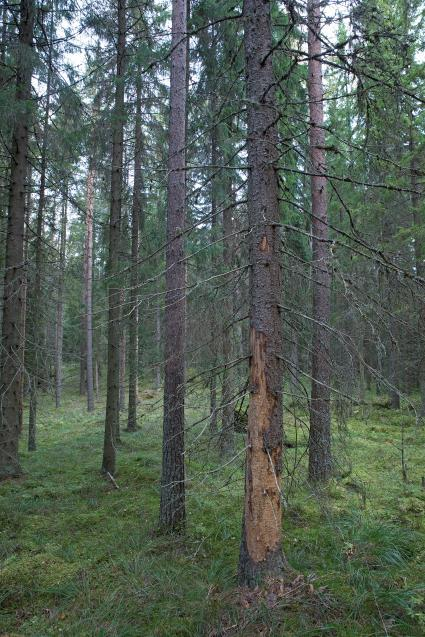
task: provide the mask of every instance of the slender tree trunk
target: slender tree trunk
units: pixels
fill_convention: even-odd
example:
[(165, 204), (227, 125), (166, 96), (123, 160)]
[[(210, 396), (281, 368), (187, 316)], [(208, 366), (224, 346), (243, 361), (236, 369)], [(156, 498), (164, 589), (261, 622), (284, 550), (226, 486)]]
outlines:
[(141, 169), (142, 149), (141, 105), (142, 97), (141, 70), (139, 67), (136, 83), (135, 141), (134, 158), (134, 176), (131, 225), (131, 260), (130, 285), (129, 345), (129, 354), (128, 358), (129, 374), (128, 413), (127, 431), (135, 431), (137, 427), (138, 374), (139, 356), (138, 338), (139, 322), (138, 291), (138, 280), (139, 230), (143, 225), (142, 194), (142, 173)]
[(1, 33), (0, 56), (0, 62), (2, 67), (5, 65), (6, 55), (7, 26), (7, 20), (8, 4), (7, 0), (3, 0), (2, 5), (2, 26)]
[[(38, 401), (38, 390), (41, 385), (41, 376), (46, 381), (45, 374), (43, 374), (41, 362), (47, 358), (43, 342), (43, 329), (44, 329), (42, 312), (43, 306), (42, 300), (43, 292), (42, 284), (43, 278), (44, 226), (44, 217), (46, 193), (48, 134), (50, 111), (50, 101), (52, 66), (52, 45), (50, 41), (49, 48), (48, 71), (46, 89), (46, 100), (43, 125), (43, 135), (41, 153), (39, 195), (36, 224), (35, 253), (35, 273), (33, 285), (31, 291), (31, 308), (33, 316), (33, 346), (31, 371), (32, 375), (29, 421), (28, 446), (29, 451), (36, 450), (37, 409)], [(53, 17), (50, 28), (50, 40), (53, 35)]]
[[(411, 122), (410, 133), (409, 147), (411, 159), (410, 169), (411, 179), (411, 201), (413, 224), (416, 229), (422, 228), (423, 223), (420, 211), (420, 199), (419, 190), (421, 187), (418, 178), (420, 171), (415, 143), (413, 122)], [(419, 314), (418, 330), (419, 334), (419, 355), (418, 376), (420, 396), (421, 401), (419, 411), (420, 418), (425, 419), (425, 336), (424, 332), (425, 318), (425, 301), (421, 300)], [(415, 261), (415, 268), (417, 276), (424, 278), (425, 274), (425, 267), (424, 260), (425, 254), (423, 240), (417, 236), (414, 241)]]
[(86, 392), (86, 366), (87, 368), (86, 359), (86, 325), (85, 302), (85, 288), (84, 288), (86, 276), (83, 271), (83, 282), (81, 304), (80, 329), (80, 346), (79, 369), (79, 392), (80, 396), (84, 396)]
[(156, 307), (155, 328), (156, 354), (157, 359), (157, 363), (155, 366), (155, 387), (157, 391), (160, 388), (161, 384), (161, 365), (160, 361), (161, 357), (161, 307), (160, 300), (159, 296)]
[[(25, 207), (24, 237), (23, 258), (24, 268), (23, 295), (20, 330), (22, 347), (22, 371), (25, 371), (25, 356), (26, 334), (27, 312), (28, 286), (28, 264), (29, 242), (29, 232), (32, 202), (32, 170), (30, 164), (27, 164), (28, 175), (27, 176), (27, 195)], [(23, 404), (25, 389), (25, 384), (23, 379), (21, 385), (20, 419), (19, 432), (22, 433), (23, 429)]]
[[(222, 427), (220, 437), (220, 441), (221, 451), (224, 456), (231, 456), (235, 452), (234, 431), (234, 411), (233, 396), (235, 392), (234, 369), (227, 367), (233, 358), (233, 340), (234, 340), (232, 323), (233, 305), (233, 301), (229, 287), (231, 282), (232, 275), (228, 275), (227, 280), (228, 286), (222, 310), (223, 321), (221, 330), (222, 334), (223, 371), (222, 380)], [(228, 204), (223, 211), (223, 262), (225, 270), (229, 272), (232, 268), (233, 260), (233, 240), (232, 236), (233, 228), (232, 212), (233, 197), (231, 180), (229, 180), (229, 197)]]
[(217, 378), (215, 372), (213, 371), (210, 377), (209, 389), (210, 391), (210, 422), (209, 427), (212, 434), (217, 434)]
[(172, 0), (172, 29), (170, 95), (169, 147), (168, 170), (168, 200), (166, 266), (166, 287), (164, 333), (164, 400), (163, 445), (160, 510), (160, 522), (163, 528), (169, 530), (177, 529), (183, 525), (185, 519), (184, 417), (185, 349), (185, 311), (186, 297), (185, 292), (186, 272), (184, 258), (184, 241), (186, 182), (185, 175), (186, 115), (187, 69), (187, 44), (186, 40), (187, 20), (187, 0)]
[[(218, 274), (219, 261), (218, 261), (215, 242), (218, 238), (218, 230), (219, 226), (218, 221), (217, 205), (218, 191), (217, 166), (219, 162), (218, 141), (218, 133), (216, 121), (217, 113), (217, 102), (215, 93), (211, 81), (214, 69), (208, 64), (208, 83), (210, 94), (210, 105), (212, 121), (211, 124), (211, 164), (212, 168), (211, 187), (211, 242), (213, 245), (211, 262), (212, 274)], [(212, 369), (209, 387), (210, 391), (210, 430), (213, 434), (217, 432), (217, 369), (219, 361), (219, 354), (221, 338), (218, 319), (221, 308), (217, 308), (217, 303), (214, 297), (211, 304), (211, 313), (210, 317), (211, 323), (211, 365)], [(209, 40), (209, 45), (212, 46), (213, 42)]]
[(108, 349), (107, 394), (102, 471), (114, 475), (116, 458), (115, 442), (119, 427), (119, 359), (120, 337), (120, 288), (117, 279), (119, 271), (119, 251), (121, 243), (120, 236), (122, 198), (123, 156), (124, 101), (125, 97), (124, 82), (126, 35), (126, 9), (125, 0), (117, 0), (118, 35), (116, 69), (116, 82), (112, 147), (111, 198), (109, 232), (109, 245), (108, 268), (109, 286)]
[(94, 384), (96, 400), (99, 400), (99, 362), (97, 358), (96, 358), (95, 362), (94, 373)]
[(87, 409), (91, 413), (94, 409), (94, 391), (93, 368), (93, 293), (92, 289), (93, 279), (93, 228), (94, 194), (95, 168), (93, 157), (91, 158), (89, 164), (87, 179), (86, 206), (86, 222), (85, 255), (84, 273), (85, 279), (85, 302), (86, 360)]
[[(126, 371), (126, 332), (125, 325), (122, 320), (120, 340), (120, 357), (119, 364), (120, 368), (119, 387), (119, 411), (121, 412), (125, 411), (125, 403), (126, 389), (125, 385)], [(123, 303), (124, 301), (124, 295), (122, 295)]]
[(17, 476), (22, 473), (18, 456), (18, 443), (22, 404), (23, 347), (22, 335), (17, 327), (21, 322), (24, 299), (25, 278), (24, 249), (25, 190), (28, 156), (29, 122), (31, 110), (32, 41), (35, 11), (33, 0), (20, 0), (19, 46), (16, 83), (16, 108), (20, 110), (14, 124), (12, 139), (10, 177), (3, 300), (2, 345), (0, 353), (0, 375), (1, 379), (0, 396), (0, 479)]
[(1, 31), (0, 54), (0, 89), (7, 80), (8, 76), (8, 70), (6, 67), (6, 59), (8, 28), (7, 30), (8, 12), (8, 8), (9, 4), (8, 0), (3, 0), (2, 5), (2, 26)]
[(64, 293), (66, 253), (66, 239), (67, 217), (67, 189), (65, 189), (65, 193), (62, 205), (62, 209), (60, 227), (60, 239), (59, 260), (58, 295), (56, 313), (56, 336), (55, 359), (55, 393), (56, 407), (59, 408), (61, 404), (63, 381), (63, 323)]
[(323, 104), (323, 93), (320, 32), (321, 15), (320, 0), (308, 0), (308, 49), (309, 53), (308, 72), (308, 87), (310, 118), (310, 158), (313, 176), (311, 178), (313, 254), (312, 272), (313, 284), (313, 311), (312, 379), (310, 410), (309, 464), (308, 471), (310, 481), (314, 483), (328, 480), (332, 470), (331, 443), (330, 394), (331, 367), (330, 362), (330, 335), (328, 327), (330, 316), (330, 295), (331, 277), (329, 260), (327, 203), (326, 188), (326, 161), (324, 149), (325, 144)]
[(280, 479), (282, 459), (282, 386), (283, 382), (281, 318), (279, 308), (282, 292), (278, 191), (276, 168), (277, 158), (277, 137), (273, 71), (272, 67), (271, 4), (269, 0), (244, 0), (246, 80), (246, 89), (248, 120), (248, 207), (250, 231), (250, 390), (251, 394), (248, 415), (248, 433), (245, 478), (245, 501), (239, 564), (239, 579), (241, 584), (253, 586), (264, 577), (281, 575), (284, 565), (281, 540), (281, 508)]
[(291, 369), (290, 382), (292, 391), (295, 395), (299, 389), (299, 337), (297, 329), (291, 329), (291, 338), (290, 351)]

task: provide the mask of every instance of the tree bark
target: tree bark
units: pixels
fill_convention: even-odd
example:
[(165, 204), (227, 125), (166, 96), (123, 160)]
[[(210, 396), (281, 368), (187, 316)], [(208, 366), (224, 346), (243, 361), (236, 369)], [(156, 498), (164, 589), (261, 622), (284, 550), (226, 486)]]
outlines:
[[(121, 327), (119, 355), (119, 368), (120, 366), (119, 375), (119, 411), (124, 413), (125, 409), (125, 400), (126, 390), (125, 386), (126, 370), (126, 327), (121, 315)], [(124, 292), (122, 289), (121, 303), (122, 311), (122, 315), (124, 311)]]
[(281, 575), (284, 567), (281, 539), (281, 508), (280, 479), (282, 459), (282, 385), (283, 381), (281, 316), (279, 310), (282, 292), (278, 191), (276, 168), (277, 158), (277, 138), (274, 81), (272, 65), (271, 4), (268, 0), (244, 0), (246, 81), (248, 124), (248, 205), (250, 233), (250, 394), (245, 480), (245, 500), (239, 563), (239, 582), (252, 587), (264, 577)]
[[(207, 66), (208, 82), (207, 86), (210, 94), (211, 126), (211, 165), (212, 169), (211, 184), (211, 237), (212, 249), (211, 268), (213, 274), (217, 274), (219, 263), (217, 256), (215, 243), (218, 238), (218, 227), (219, 229), (217, 206), (218, 192), (219, 188), (217, 170), (217, 166), (219, 162), (218, 141), (218, 132), (216, 120), (217, 114), (217, 102), (215, 92), (213, 86), (212, 78), (215, 68), (215, 64), (212, 65), (210, 59)], [(217, 431), (217, 371), (221, 338), (219, 324), (219, 310), (217, 307), (216, 299), (212, 297), (210, 318), (211, 324), (210, 328), (212, 337), (210, 346), (211, 354), (211, 365), (212, 369), (209, 386), (210, 392), (210, 430), (214, 435)], [(213, 38), (208, 38), (206, 46), (213, 47)]]
[[(421, 187), (418, 178), (420, 171), (415, 140), (413, 121), (411, 120), (409, 146), (410, 155), (411, 193), (411, 203), (413, 222), (414, 227), (419, 233), (423, 223), (420, 211), (420, 199), (419, 190)], [(419, 416), (422, 420), (425, 419), (425, 337), (424, 333), (425, 317), (425, 301), (421, 300), (419, 310), (419, 319), (418, 323), (419, 339), (419, 356), (418, 375), (420, 398)], [(425, 272), (425, 268), (424, 259), (425, 255), (423, 241), (419, 237), (415, 237), (414, 243), (415, 261), (415, 268), (417, 276), (424, 278)], [(413, 120), (413, 114), (410, 119)]]
[[(227, 366), (233, 360), (233, 345), (234, 335), (232, 313), (233, 315), (233, 301), (229, 287), (232, 275), (227, 275), (227, 283), (226, 296), (223, 303), (222, 314), (223, 318), (222, 323), (222, 348), (223, 360), (222, 389), (222, 425), (220, 439), (221, 453), (225, 456), (231, 456), (235, 452), (234, 429), (234, 409), (233, 396), (235, 391), (234, 374), (234, 369)], [(227, 204), (223, 211), (223, 262), (225, 270), (229, 273), (232, 268), (233, 258), (233, 240), (232, 236), (233, 229), (232, 210), (233, 198), (232, 185), (228, 176), (229, 181), (228, 188), (229, 192), (229, 196)]]
[(24, 250), (25, 191), (28, 157), (29, 123), (31, 111), (32, 42), (35, 11), (33, 0), (20, 0), (19, 47), (16, 83), (16, 106), (19, 112), (14, 124), (12, 139), (9, 194), (3, 302), (2, 341), (0, 357), (0, 374), (1, 378), (0, 399), (1, 404), (0, 417), (0, 479), (21, 475), (22, 471), (18, 456), (18, 443), (22, 406), (23, 343), (19, 329), (24, 301), (25, 275)]
[(183, 527), (185, 519), (184, 420), (185, 346), (185, 312), (186, 296), (185, 292), (186, 274), (184, 258), (184, 239), (186, 184), (185, 171), (186, 119), (187, 66), (187, 44), (186, 40), (187, 20), (187, 0), (172, 0), (172, 32), (171, 55), (168, 182), (167, 240), (166, 255), (166, 285), (164, 335), (164, 399), (163, 444), (160, 510), (160, 524), (166, 530), (176, 530)]
[(46, 101), (43, 122), (43, 134), (41, 154), (39, 196), (36, 224), (35, 253), (35, 273), (33, 285), (31, 291), (31, 308), (33, 316), (33, 343), (32, 350), (30, 404), (28, 442), (28, 451), (36, 451), (36, 438), (38, 391), (42, 375), (40, 362), (45, 360), (45, 350), (43, 353), (43, 335), (42, 298), (43, 294), (42, 283), (43, 276), (44, 224), (44, 216), (46, 192), (48, 134), (50, 111), (50, 102), (52, 67), (53, 16), (51, 19), (46, 91)]
[(56, 408), (60, 408), (61, 404), (63, 381), (63, 321), (65, 270), (66, 256), (66, 239), (67, 217), (67, 189), (65, 189), (65, 193), (62, 205), (60, 228), (59, 268), (58, 285), (58, 292), (56, 312), (56, 332), (55, 363), (55, 396)]
[(124, 103), (125, 96), (124, 87), (125, 53), (126, 41), (126, 11), (125, 0), (117, 0), (118, 36), (116, 66), (116, 81), (112, 149), (111, 190), (111, 198), (109, 232), (109, 244), (108, 267), (109, 286), (108, 293), (109, 300), (108, 335), (107, 393), (102, 472), (114, 475), (115, 471), (116, 457), (115, 443), (119, 425), (119, 359), (120, 337), (120, 288), (117, 280), (119, 271), (119, 259), (122, 196), (123, 154)]
[(95, 171), (94, 158), (92, 157), (89, 163), (87, 179), (86, 204), (86, 212), (85, 261), (84, 267), (85, 287), (85, 301), (86, 361), (87, 410), (91, 413), (94, 409), (94, 389), (93, 366), (93, 292), (92, 288), (93, 284), (93, 223), (94, 201), (94, 191)]
[(141, 70), (139, 67), (136, 83), (135, 143), (134, 154), (134, 175), (132, 209), (131, 230), (131, 259), (130, 282), (130, 304), (129, 327), (129, 353), (128, 357), (129, 375), (128, 412), (127, 431), (135, 431), (137, 427), (138, 374), (139, 356), (138, 338), (139, 322), (138, 291), (138, 278), (139, 230), (143, 225), (142, 194), (142, 171), (141, 167), (142, 155), (142, 138), (141, 105), (142, 95)]
[(330, 316), (330, 291), (331, 287), (330, 258), (328, 243), (328, 217), (327, 213), (325, 140), (323, 104), (323, 93), (320, 32), (321, 20), (320, 0), (309, 0), (308, 5), (308, 88), (310, 119), (310, 159), (313, 176), (311, 178), (312, 216), (312, 243), (313, 259), (312, 263), (313, 295), (312, 379), (310, 409), (309, 461), (308, 471), (309, 479), (312, 483), (327, 481), (330, 477), (332, 470), (331, 442), (330, 393), (331, 367), (330, 362), (330, 333), (328, 327)]
[(161, 355), (161, 309), (160, 298), (159, 296), (156, 307), (155, 326), (155, 330), (156, 352), (157, 362), (155, 366), (155, 387), (157, 391), (160, 388), (161, 384), (161, 365), (160, 361)]

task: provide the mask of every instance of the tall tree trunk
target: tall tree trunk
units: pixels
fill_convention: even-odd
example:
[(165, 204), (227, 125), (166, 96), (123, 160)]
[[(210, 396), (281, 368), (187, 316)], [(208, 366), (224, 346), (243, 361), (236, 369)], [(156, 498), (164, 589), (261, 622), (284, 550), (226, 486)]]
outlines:
[(38, 400), (38, 389), (42, 385), (41, 378), (46, 383), (46, 375), (42, 373), (42, 367), (41, 362), (47, 359), (47, 351), (43, 346), (43, 320), (42, 311), (43, 305), (42, 300), (43, 292), (42, 283), (43, 277), (44, 227), (44, 218), (46, 194), (48, 135), (50, 111), (50, 101), (52, 69), (53, 11), (51, 15), (49, 34), (49, 47), (47, 67), (46, 99), (43, 126), (41, 156), (39, 194), (36, 225), (35, 254), (35, 274), (32, 289), (32, 296), (31, 308), (33, 315), (33, 335), (32, 370), (28, 441), (28, 450), (32, 451), (36, 449), (37, 408)]
[(164, 335), (164, 399), (163, 444), (160, 510), (160, 523), (167, 530), (177, 529), (183, 525), (185, 519), (184, 417), (185, 349), (185, 312), (186, 296), (185, 292), (186, 272), (184, 257), (184, 240), (186, 187), (185, 168), (187, 66), (187, 44), (186, 40), (187, 20), (187, 0), (172, 0), (172, 25), (169, 134), (168, 185), (167, 241), (166, 254), (166, 285)]
[(61, 404), (63, 381), (63, 321), (65, 270), (66, 256), (66, 239), (67, 217), (67, 198), (68, 194), (66, 187), (62, 206), (60, 228), (59, 270), (58, 283), (58, 292), (56, 312), (56, 336), (55, 359), (55, 395), (56, 407), (59, 408)]
[(109, 232), (108, 275), (109, 279), (108, 354), (107, 383), (107, 394), (102, 471), (113, 475), (115, 471), (116, 454), (115, 443), (119, 425), (119, 359), (120, 337), (120, 288), (117, 280), (119, 272), (119, 252), (121, 243), (120, 236), (122, 196), (123, 161), (123, 132), (125, 115), (124, 110), (125, 89), (124, 84), (126, 33), (126, 11), (125, 0), (117, 0), (118, 35), (116, 67), (116, 81), (112, 149), (111, 190), (111, 198)]
[[(25, 207), (24, 235), (23, 258), (24, 268), (23, 293), (20, 330), (22, 347), (22, 370), (25, 371), (25, 351), (26, 339), (27, 317), (28, 283), (28, 261), (30, 229), (30, 222), (32, 202), (32, 168), (28, 162), (27, 167), (28, 172), (27, 177), (27, 195)], [(21, 388), (20, 422), (19, 431), (21, 434), (23, 430), (23, 404), (25, 389), (25, 384), (22, 379)]]
[(97, 357), (96, 356), (94, 367), (94, 388), (95, 392), (96, 400), (99, 400), (99, 361)]
[[(217, 166), (219, 162), (218, 155), (218, 130), (216, 121), (217, 115), (217, 102), (212, 80), (215, 64), (212, 69), (210, 64), (207, 65), (208, 78), (208, 87), (210, 94), (210, 105), (212, 121), (211, 124), (211, 167), (212, 171), (211, 184), (211, 236), (212, 250), (211, 267), (213, 275), (218, 273), (219, 261), (217, 257), (215, 241), (216, 242), (218, 238), (218, 220), (217, 203), (219, 186), (217, 172)], [(211, 312), (210, 316), (211, 324), (211, 365), (212, 369), (209, 386), (210, 392), (210, 430), (213, 434), (217, 432), (217, 371), (221, 338), (218, 320), (220, 310), (217, 306), (217, 301), (213, 297), (211, 305)], [(212, 37), (208, 42), (209, 46), (214, 46)]]
[(142, 193), (142, 173), (141, 169), (142, 151), (142, 138), (141, 105), (142, 95), (141, 70), (139, 67), (136, 82), (135, 144), (134, 153), (134, 175), (132, 209), (131, 230), (131, 260), (130, 283), (129, 345), (129, 353), (128, 357), (129, 375), (128, 412), (127, 431), (135, 431), (137, 427), (138, 374), (139, 355), (138, 338), (139, 322), (138, 291), (138, 279), (139, 229), (143, 226)]
[[(234, 411), (233, 396), (235, 392), (234, 369), (227, 366), (233, 360), (233, 348), (234, 332), (232, 324), (233, 320), (233, 301), (229, 287), (231, 282), (232, 275), (227, 275), (227, 283), (226, 296), (223, 303), (222, 314), (223, 318), (222, 323), (222, 347), (223, 361), (222, 390), (222, 427), (220, 435), (220, 441), (221, 451), (224, 456), (229, 456), (233, 454), (235, 450), (234, 435)], [(229, 193), (229, 198), (226, 206), (223, 211), (223, 262), (225, 270), (229, 272), (232, 268), (233, 258), (233, 240), (232, 236), (233, 228), (232, 212), (233, 206), (233, 199), (232, 184), (228, 176), (229, 183), (228, 185)]]
[(332, 469), (331, 444), (330, 393), (331, 366), (330, 361), (330, 333), (328, 327), (330, 316), (330, 295), (331, 277), (329, 260), (327, 203), (326, 188), (326, 161), (324, 149), (325, 143), (323, 104), (323, 92), (320, 37), (321, 17), (320, 0), (308, 0), (308, 88), (310, 119), (310, 161), (313, 175), (311, 179), (312, 213), (312, 242), (313, 260), (312, 264), (313, 294), (312, 380), (310, 410), (309, 463), (308, 470), (309, 480), (313, 483), (329, 480)]
[(93, 279), (93, 223), (94, 201), (94, 191), (95, 171), (94, 158), (92, 157), (89, 163), (87, 179), (86, 206), (86, 222), (85, 255), (84, 273), (85, 279), (85, 301), (86, 361), (87, 408), (88, 412), (94, 411), (94, 390), (93, 367), (93, 293), (92, 289)]
[(277, 158), (277, 139), (272, 50), (270, 0), (244, 0), (246, 80), (246, 89), (248, 120), (248, 204), (250, 235), (250, 390), (251, 394), (248, 415), (248, 432), (245, 479), (245, 500), (239, 563), (239, 579), (241, 584), (253, 586), (263, 577), (280, 575), (284, 566), (281, 539), (281, 508), (280, 479), (282, 459), (282, 387), (283, 379), (281, 318), (279, 308), (282, 292), (278, 191), (276, 168)]
[(86, 325), (85, 302), (85, 274), (83, 271), (83, 282), (81, 300), (80, 330), (80, 345), (79, 368), (79, 392), (80, 396), (84, 396), (86, 392)]
[(32, 42), (35, 11), (33, 0), (20, 0), (19, 47), (16, 80), (16, 107), (19, 113), (15, 120), (12, 138), (5, 267), (3, 295), (2, 345), (0, 355), (0, 375), (1, 379), (0, 398), (0, 479), (17, 476), (22, 473), (18, 456), (18, 443), (22, 406), (23, 343), (20, 332), (17, 328), (21, 321), (24, 298), (25, 278), (24, 247), (25, 197), (25, 186), (28, 158), (29, 123), (31, 111)]
[(119, 375), (119, 411), (121, 412), (125, 411), (125, 400), (126, 390), (125, 386), (126, 370), (126, 326), (123, 320), (124, 304), (124, 292), (122, 289), (121, 304), (122, 309), (121, 320), (121, 326), (119, 356), (119, 368), (120, 366)]
[[(415, 141), (415, 132), (413, 124), (413, 115), (411, 115), (411, 121), (409, 147), (411, 159), (410, 162), (411, 186), (411, 204), (414, 229), (419, 230), (422, 226), (423, 222), (420, 212), (420, 197), (419, 192), (420, 186), (418, 178), (420, 172)], [(420, 418), (425, 419), (425, 336), (424, 332), (425, 318), (425, 302), (422, 295), (420, 303), (418, 327), (419, 335), (419, 355), (418, 376), (420, 396), (421, 401), (419, 411)], [(424, 260), (425, 254), (423, 242), (419, 237), (415, 237), (414, 243), (415, 261), (415, 268), (417, 276), (424, 278), (425, 274), (425, 267)]]
[(156, 352), (157, 362), (155, 366), (155, 387), (158, 391), (161, 385), (161, 365), (160, 361), (161, 355), (161, 307), (160, 298), (158, 295), (158, 299), (156, 307), (155, 326), (155, 330)]

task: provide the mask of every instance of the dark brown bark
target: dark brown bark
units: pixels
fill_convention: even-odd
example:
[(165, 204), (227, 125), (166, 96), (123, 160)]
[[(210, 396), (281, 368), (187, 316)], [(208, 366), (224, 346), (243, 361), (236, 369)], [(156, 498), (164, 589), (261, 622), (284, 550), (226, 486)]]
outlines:
[(119, 375), (119, 411), (124, 413), (125, 409), (126, 385), (125, 387), (126, 371), (126, 326), (123, 320), (124, 306), (124, 293), (125, 292), (121, 291), (121, 326), (119, 356), (119, 368), (120, 366)]
[[(209, 59), (207, 64), (208, 82), (208, 87), (210, 94), (211, 126), (211, 165), (212, 169), (211, 184), (211, 242), (213, 245), (211, 261), (212, 273), (217, 274), (219, 263), (215, 242), (218, 238), (219, 223), (218, 222), (217, 203), (219, 186), (218, 182), (217, 167), (219, 162), (218, 141), (218, 130), (216, 122), (217, 112), (217, 100), (213, 86), (212, 77), (215, 70)], [(220, 343), (219, 314), (222, 309), (217, 307), (216, 299), (213, 298), (210, 308), (211, 334), (212, 336), (210, 348), (211, 352), (211, 367), (212, 369), (209, 386), (210, 392), (210, 430), (213, 434), (217, 432), (217, 373), (216, 368), (218, 367)], [(208, 38), (208, 32), (204, 32), (207, 39), (207, 46), (212, 48), (213, 44), (212, 38)]]
[(63, 387), (63, 324), (64, 304), (65, 270), (66, 248), (67, 209), (67, 189), (65, 189), (65, 193), (62, 205), (60, 228), (59, 266), (58, 285), (58, 291), (56, 313), (55, 364), (55, 397), (56, 407), (59, 408), (61, 404), (62, 391)]
[(244, 0), (247, 115), (248, 113), (248, 205), (250, 232), (250, 401), (248, 415), (248, 433), (245, 478), (245, 499), (239, 565), (239, 582), (252, 587), (264, 577), (281, 575), (284, 565), (281, 540), (281, 505), (280, 482), (282, 458), (282, 332), (279, 308), (282, 292), (278, 191), (276, 168), (277, 158), (277, 139), (272, 52), (270, 2), (262, 0)]
[(132, 209), (131, 228), (131, 259), (130, 282), (130, 304), (129, 327), (129, 353), (128, 357), (129, 375), (128, 406), (128, 412), (127, 431), (135, 431), (137, 427), (138, 374), (139, 356), (138, 332), (139, 328), (138, 282), (139, 228), (143, 226), (142, 193), (142, 130), (141, 113), (142, 97), (141, 70), (139, 67), (136, 82), (135, 144), (134, 153), (134, 175)]
[(330, 316), (330, 293), (331, 285), (330, 256), (328, 244), (328, 218), (327, 213), (325, 140), (323, 105), (323, 91), (320, 36), (321, 20), (320, 0), (309, 0), (308, 7), (308, 88), (310, 119), (310, 158), (312, 174), (311, 181), (312, 213), (312, 266), (313, 294), (312, 377), (310, 409), (309, 462), (308, 472), (310, 481), (314, 483), (328, 480), (332, 471), (331, 442), (330, 392), (331, 369), (330, 358), (330, 333), (328, 327)]
[(29, 125), (31, 109), (32, 42), (35, 10), (33, 0), (21, 0), (20, 9), (19, 40), (19, 56), (17, 66), (16, 93), (16, 107), (19, 112), (14, 125), (12, 139), (5, 264), (2, 331), (2, 344), (0, 356), (0, 374), (1, 378), (0, 399), (0, 479), (16, 476), (22, 473), (18, 456), (18, 442), (22, 405), (23, 342), (20, 328), (24, 299), (25, 278), (24, 249), (25, 185), (27, 172)]
[[(32, 198), (32, 170), (29, 162), (27, 165), (28, 174), (27, 179), (27, 194), (25, 208), (24, 235), (23, 261), (24, 265), (23, 293), (21, 317), (21, 324), (20, 328), (22, 348), (22, 370), (24, 373), (26, 363), (25, 356), (26, 331), (27, 327), (27, 311), (28, 289), (28, 258), (29, 246), (30, 226), (29, 221), (31, 216)], [(24, 388), (25, 384), (22, 379), (21, 388), (21, 397), (19, 418), (20, 418), (19, 432), (22, 433), (23, 429), (23, 401), (25, 392)]]
[(92, 288), (93, 284), (93, 223), (94, 201), (94, 190), (95, 172), (94, 159), (90, 158), (87, 177), (85, 232), (86, 230), (85, 243), (84, 266), (85, 290), (85, 306), (86, 358), (87, 411), (92, 412), (94, 409), (94, 389), (93, 366), (93, 292)]
[[(44, 217), (46, 193), (48, 135), (50, 111), (50, 102), (52, 67), (52, 46), (50, 42), (47, 74), (46, 95), (46, 100), (43, 125), (40, 171), (39, 198), (37, 211), (35, 249), (35, 274), (30, 296), (31, 304), (33, 331), (33, 339), (30, 368), (31, 372), (30, 407), (28, 441), (28, 451), (34, 451), (36, 447), (37, 408), (38, 402), (38, 390), (42, 385), (42, 380), (47, 380), (42, 370), (42, 364), (46, 359), (46, 351), (43, 347), (43, 333), (44, 329), (42, 311), (43, 306), (42, 299), (43, 262), (44, 242)], [(50, 41), (53, 34), (53, 17), (50, 26)]]
[(164, 398), (163, 445), (160, 510), (160, 525), (167, 530), (176, 530), (184, 525), (185, 516), (184, 414), (185, 352), (185, 306), (186, 302), (185, 287), (186, 272), (184, 258), (184, 240), (186, 184), (185, 171), (187, 64), (187, 44), (186, 40), (187, 18), (187, 0), (172, 0), (172, 28), (170, 94), (168, 177), (167, 243), (166, 254), (166, 287), (164, 329)]
[(123, 155), (124, 100), (125, 96), (124, 89), (125, 52), (126, 42), (126, 13), (125, 0), (117, 0), (118, 35), (116, 67), (116, 80), (112, 148), (111, 189), (111, 198), (109, 232), (108, 276), (109, 280), (108, 299), (109, 304), (108, 331), (107, 393), (102, 471), (114, 475), (115, 471), (116, 453), (115, 445), (117, 433), (119, 428), (119, 359), (120, 337), (120, 290), (118, 278), (119, 268), (119, 251), (121, 243), (120, 236), (122, 197)]

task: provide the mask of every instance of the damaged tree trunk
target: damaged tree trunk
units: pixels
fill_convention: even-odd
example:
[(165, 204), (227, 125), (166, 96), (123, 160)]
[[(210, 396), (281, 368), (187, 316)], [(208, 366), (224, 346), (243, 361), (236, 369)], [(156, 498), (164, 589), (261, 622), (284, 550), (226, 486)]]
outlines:
[(282, 291), (278, 191), (276, 168), (277, 156), (277, 137), (272, 52), (270, 2), (262, 0), (244, 0), (246, 80), (248, 123), (248, 205), (250, 232), (250, 402), (248, 414), (248, 431), (245, 484), (245, 503), (239, 563), (239, 580), (242, 585), (255, 586), (258, 581), (268, 576), (278, 576), (282, 574), (284, 566), (281, 538), (281, 504), (280, 481), (282, 458), (282, 385), (283, 379), (281, 318), (279, 308)]

